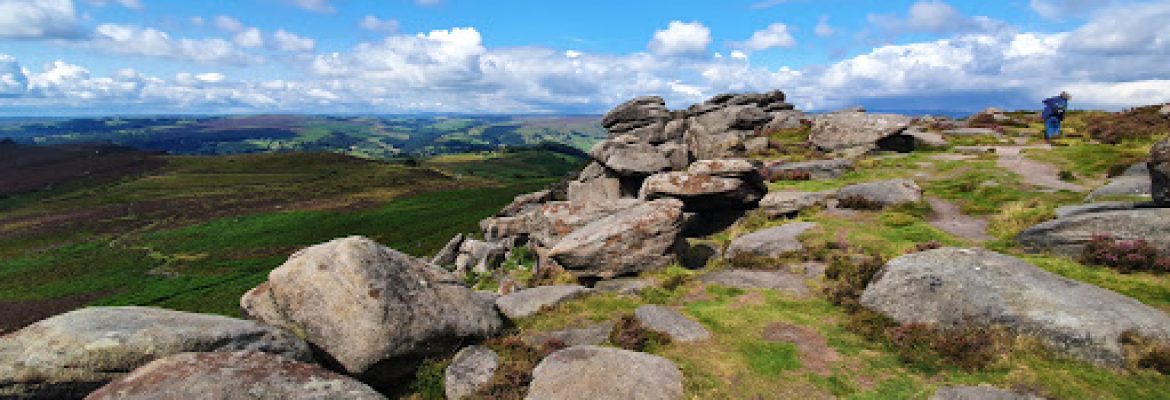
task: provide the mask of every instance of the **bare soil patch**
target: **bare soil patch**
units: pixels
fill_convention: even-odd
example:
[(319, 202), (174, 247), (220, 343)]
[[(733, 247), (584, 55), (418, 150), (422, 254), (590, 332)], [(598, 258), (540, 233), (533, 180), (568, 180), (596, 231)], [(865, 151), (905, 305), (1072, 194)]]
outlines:
[(777, 322), (765, 327), (762, 336), (764, 340), (776, 342), (786, 342), (793, 343), (796, 347), (803, 367), (821, 376), (828, 376), (832, 373), (831, 366), (841, 361), (842, 357), (836, 350), (828, 346), (827, 341), (821, 334), (810, 328)]

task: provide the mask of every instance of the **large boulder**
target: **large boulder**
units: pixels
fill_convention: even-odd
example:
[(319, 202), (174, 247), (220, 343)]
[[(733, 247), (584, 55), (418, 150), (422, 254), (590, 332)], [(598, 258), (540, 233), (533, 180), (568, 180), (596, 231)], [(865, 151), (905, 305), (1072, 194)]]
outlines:
[(380, 389), (409, 373), (425, 358), (452, 351), (461, 343), (485, 338), (498, 332), (504, 325), (492, 302), (466, 287), (452, 274), (440, 269), (430, 267), (416, 259), (383, 246), (367, 238), (354, 236), (302, 249), (269, 274), (268, 281), (246, 293), (241, 300), (241, 307), (247, 315), (271, 325), (286, 328), (303, 336), (324, 353), (329, 364)]
[(646, 179), (640, 192), (640, 199), (653, 200), (663, 198), (681, 199), (687, 212), (732, 208), (751, 208), (763, 198), (765, 191), (745, 179), (706, 175), (693, 174), (685, 172), (668, 172), (654, 175)]
[(1129, 240), (1144, 239), (1163, 252), (1170, 252), (1170, 213), (1170, 209), (1162, 208), (1135, 208), (1118, 210), (1080, 213), (1042, 223), (1024, 230), (1016, 238), (1017, 242), (1035, 251), (1047, 251), (1075, 258), (1082, 256), (1086, 245), (1098, 234), (1108, 234), (1119, 240)]
[(489, 383), (500, 364), (500, 357), (492, 350), (484, 346), (469, 346), (461, 350), (456, 354), (451, 363), (444, 371), (444, 386), (446, 398), (450, 400), (461, 400), (472, 397), (477, 390)]
[(591, 293), (591, 289), (576, 285), (559, 285), (555, 286), (543, 286), (522, 290), (499, 297), (495, 301), (499, 311), (512, 320), (529, 317), (539, 312), (545, 308), (554, 306), (562, 302), (580, 297)]
[(156, 360), (105, 386), (88, 396), (87, 400), (221, 399), (347, 399), (378, 400), (387, 398), (368, 386), (347, 376), (340, 375), (313, 364), (308, 364), (261, 352), (246, 351), (213, 353), (183, 353)]
[(772, 164), (766, 167), (766, 174), (770, 176), (780, 176), (786, 173), (795, 171), (807, 173), (810, 180), (825, 180), (838, 178), (853, 169), (853, 162), (847, 159), (834, 159), (830, 160), (819, 160), (800, 162), (785, 162)]
[(682, 228), (683, 202), (673, 199), (661, 199), (643, 203), (597, 220), (572, 232), (559, 241), (549, 252), (549, 257), (577, 276), (608, 278), (664, 267), (675, 260), (675, 252)]
[(660, 143), (667, 139), (663, 137), (665, 125), (671, 118), (671, 114), (664, 101), (661, 97), (638, 97), (616, 107), (603, 117), (601, 125), (610, 132), (610, 138), (626, 135), (636, 136), (648, 143)]
[(717, 104), (704, 107), (691, 113), (693, 116), (687, 119), (687, 128), (684, 134), (684, 140), (693, 159), (716, 159), (740, 157), (746, 154), (745, 141), (772, 120), (772, 116), (755, 105), (733, 105)]
[(773, 257), (778, 257), (788, 253), (801, 251), (805, 248), (798, 239), (801, 234), (817, 226), (814, 222), (796, 222), (762, 230), (738, 237), (732, 241), (727, 250), (726, 257), (730, 259), (738, 256)]
[(1146, 163), (1136, 164), (1125, 170), (1123, 174), (1110, 179), (1106, 184), (1090, 193), (1087, 199), (1092, 200), (1115, 196), (1146, 197), (1151, 196), (1151, 176)]
[(860, 301), (863, 306), (892, 318), (900, 323), (925, 323), (943, 327), (1002, 326), (1020, 334), (1034, 335), (1055, 348), (1080, 359), (1117, 367), (1124, 363), (1124, 353), (1120, 341), (1124, 332), (1131, 332), (1157, 339), (1170, 339), (1170, 318), (1163, 312), (1111, 291), (1055, 275), (1016, 258), (981, 249), (942, 248), (903, 256), (890, 261), (864, 291)]
[(1151, 179), (1151, 193), (1155, 204), (1161, 207), (1170, 207), (1170, 139), (1165, 139), (1153, 146), (1149, 156), (1148, 165), (1149, 174)]
[(912, 118), (907, 116), (891, 114), (877, 114), (849, 111), (843, 111), (819, 115), (813, 119), (813, 124), (809, 140), (817, 147), (826, 151), (836, 151), (857, 148), (873, 149), (878, 141), (884, 138), (902, 133), (911, 125)]
[(41, 321), (0, 338), (0, 398), (45, 399), (64, 399), (79, 398), (126, 373), (162, 357), (185, 352), (226, 352), (248, 350), (266, 351), (302, 361), (312, 361), (309, 345), (288, 332), (254, 322), (212, 315), (197, 314), (146, 307), (94, 307), (73, 311)]
[(569, 202), (551, 202), (543, 204), (540, 208), (530, 216), (529, 224), (531, 238), (538, 245), (550, 248), (555, 245), (566, 236), (575, 231), (592, 223), (627, 209), (635, 207), (644, 203), (636, 199), (620, 199), (610, 202), (580, 204)]
[(916, 203), (923, 200), (923, 190), (911, 179), (896, 179), (894, 180), (882, 181), (858, 184), (845, 187), (837, 191), (837, 199), (844, 201), (848, 199), (858, 200), (883, 207), (909, 203)]
[(635, 317), (644, 328), (664, 333), (674, 342), (685, 343), (705, 340), (711, 337), (711, 333), (706, 328), (671, 308), (658, 305), (642, 305), (635, 310)]
[(607, 399), (673, 400), (683, 399), (683, 374), (672, 362), (662, 357), (619, 349), (593, 346), (575, 346), (554, 353), (544, 359), (533, 372), (533, 379), (526, 398), (530, 400), (584, 400)]
[(835, 197), (837, 191), (808, 192), (791, 190), (770, 192), (760, 201), (759, 206), (770, 218), (792, 215), (809, 208), (826, 205), (829, 199)]

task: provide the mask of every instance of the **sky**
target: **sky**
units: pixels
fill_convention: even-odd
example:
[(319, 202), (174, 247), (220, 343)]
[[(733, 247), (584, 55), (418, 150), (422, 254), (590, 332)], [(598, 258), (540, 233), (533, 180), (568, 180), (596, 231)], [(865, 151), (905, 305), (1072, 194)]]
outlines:
[(599, 114), (634, 96), (659, 95), (677, 109), (721, 93), (783, 90), (800, 110), (823, 111), (860, 105), (872, 110), (975, 111), (990, 106), (1011, 109), (1037, 109), (1041, 100), (1065, 90), (1073, 94), (1073, 108), (1112, 110), (1170, 101), (1170, 7), (1170, 0), (636, 0), (546, 1), (524, 0), (0, 0), (0, 116), (21, 116), (262, 113), (365, 114), (455, 113), (466, 114)]

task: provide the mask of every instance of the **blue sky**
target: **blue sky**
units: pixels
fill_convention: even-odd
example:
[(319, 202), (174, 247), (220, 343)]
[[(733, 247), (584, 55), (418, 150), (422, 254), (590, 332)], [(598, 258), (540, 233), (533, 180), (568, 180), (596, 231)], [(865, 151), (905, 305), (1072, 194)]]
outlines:
[(1111, 109), (1170, 101), (1170, 1), (1080, 0), (895, 0), (590, 1), (586, 2), (434, 0), (244, 0), (228, 2), (163, 0), (0, 0), (0, 115), (78, 115), (174, 113), (400, 113), (423, 112), (490, 113), (600, 113), (629, 97), (658, 94), (678, 108), (719, 93), (783, 89), (799, 108), (818, 111), (863, 104), (871, 109), (965, 111), (987, 107), (1034, 108), (1040, 98), (1065, 89), (1074, 94), (1074, 106)]

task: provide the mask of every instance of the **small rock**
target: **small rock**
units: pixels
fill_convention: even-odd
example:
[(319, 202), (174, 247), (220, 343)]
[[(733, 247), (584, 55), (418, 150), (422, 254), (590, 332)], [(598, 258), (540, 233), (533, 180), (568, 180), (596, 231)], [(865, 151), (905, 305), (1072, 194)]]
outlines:
[(444, 386), (447, 399), (452, 400), (460, 400), (471, 397), (480, 388), (489, 383), (500, 364), (500, 357), (493, 351), (487, 347), (475, 345), (467, 347), (461, 350), (456, 354), (451, 363), (446, 369), (444, 375)]
[(554, 306), (565, 301), (581, 297), (590, 293), (590, 289), (577, 285), (559, 285), (557, 286), (542, 286), (523, 290), (499, 297), (496, 302), (499, 311), (510, 319), (514, 320), (531, 316), (539, 312), (544, 308)]
[(929, 400), (1044, 400), (1036, 396), (1016, 393), (1011, 391), (986, 385), (978, 386), (952, 386), (940, 388)]
[(922, 202), (923, 196), (923, 191), (914, 181), (907, 179), (892, 180), (866, 183), (848, 186), (838, 191), (837, 196), (838, 200), (853, 198), (858, 198), (884, 206), (892, 206), (901, 204)]
[(667, 400), (678, 400), (683, 398), (683, 375), (675, 364), (662, 357), (619, 349), (593, 346), (576, 346), (553, 353), (539, 364), (533, 372), (533, 378), (526, 400), (586, 400), (609, 399)]
[(734, 239), (729, 246), (725, 257), (730, 259), (740, 255), (748, 255), (762, 257), (778, 257), (791, 252), (796, 252), (804, 250), (803, 244), (799, 241), (798, 237), (805, 232), (817, 226), (815, 223), (805, 222), (796, 222), (751, 233)]
[(638, 295), (645, 289), (656, 286), (652, 280), (639, 278), (619, 278), (621, 279), (605, 280), (595, 283), (594, 288), (599, 291), (616, 293), (626, 295)]
[(795, 214), (806, 209), (818, 206), (825, 206), (828, 200), (836, 196), (836, 191), (809, 192), (787, 190), (770, 192), (761, 201), (759, 206), (767, 214), (769, 218), (775, 218)]
[(686, 343), (710, 339), (711, 333), (700, 324), (667, 307), (656, 305), (643, 305), (635, 310), (635, 316), (642, 326), (648, 329), (664, 333), (670, 338), (672, 342)]
[(587, 345), (599, 345), (603, 344), (609, 340), (609, 336), (613, 329), (614, 323), (607, 322), (581, 328), (572, 328), (551, 332), (525, 336), (521, 339), (527, 344), (538, 349), (550, 340), (555, 340), (569, 347)]

